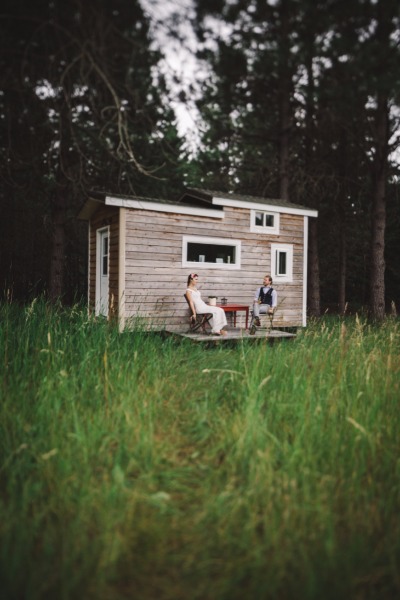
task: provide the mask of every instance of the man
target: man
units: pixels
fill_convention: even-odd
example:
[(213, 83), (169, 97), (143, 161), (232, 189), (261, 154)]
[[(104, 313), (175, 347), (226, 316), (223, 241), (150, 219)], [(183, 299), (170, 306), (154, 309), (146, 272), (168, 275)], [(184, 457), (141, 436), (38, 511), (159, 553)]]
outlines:
[(263, 285), (256, 290), (254, 298), (253, 311), (253, 315), (254, 319), (253, 324), (260, 327), (260, 322), (259, 315), (262, 314), (271, 313), (271, 311), (274, 311), (277, 305), (277, 292), (272, 287), (272, 279), (270, 275), (266, 275), (263, 281)]

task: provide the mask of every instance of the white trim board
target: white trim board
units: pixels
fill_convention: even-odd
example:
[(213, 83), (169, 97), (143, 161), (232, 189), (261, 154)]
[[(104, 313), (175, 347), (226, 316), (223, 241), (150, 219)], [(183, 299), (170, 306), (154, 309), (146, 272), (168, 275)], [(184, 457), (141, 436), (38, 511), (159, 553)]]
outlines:
[(305, 208), (304, 209), (298, 208), (264, 204), (262, 203), (242, 201), (230, 199), (214, 197), (212, 200), (212, 204), (219, 206), (225, 206), (235, 208), (255, 209), (261, 211), (267, 212), (269, 211), (273, 212), (314, 217), (318, 217), (318, 211)]
[(307, 215), (304, 218), (304, 225), (303, 229), (304, 233), (303, 244), (303, 322), (303, 327), (306, 327), (307, 323), (307, 298), (308, 276), (308, 228), (309, 224)]
[(122, 207), (119, 213), (119, 245), (118, 268), (118, 307), (119, 325), (120, 331), (123, 331), (125, 324), (125, 298), (126, 276), (126, 210)]
[(225, 217), (223, 210), (219, 211), (215, 210), (196, 207), (190, 207), (178, 204), (167, 204), (154, 202), (143, 200), (128, 200), (107, 196), (106, 195), (105, 204), (109, 206), (114, 206), (126, 208), (147, 210), (157, 212), (161, 212), (199, 216), (209, 217), (217, 219), (222, 219)]

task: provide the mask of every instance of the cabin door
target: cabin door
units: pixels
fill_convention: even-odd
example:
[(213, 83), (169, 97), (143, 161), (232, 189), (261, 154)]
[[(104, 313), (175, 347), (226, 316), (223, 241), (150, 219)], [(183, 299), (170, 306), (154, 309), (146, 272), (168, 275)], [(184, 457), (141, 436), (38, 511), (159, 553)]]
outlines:
[(97, 277), (96, 296), (96, 315), (108, 316), (109, 300), (109, 228), (97, 230), (97, 266), (96, 273)]

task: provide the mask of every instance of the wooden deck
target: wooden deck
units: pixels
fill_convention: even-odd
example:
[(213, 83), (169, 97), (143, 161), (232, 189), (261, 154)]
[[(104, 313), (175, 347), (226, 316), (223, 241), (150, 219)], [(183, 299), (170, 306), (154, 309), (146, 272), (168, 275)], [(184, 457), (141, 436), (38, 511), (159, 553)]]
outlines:
[(167, 331), (167, 333), (173, 335), (189, 339), (197, 343), (205, 342), (210, 343), (217, 343), (238, 342), (242, 340), (253, 341), (267, 340), (272, 343), (276, 340), (289, 339), (294, 339), (296, 334), (274, 329), (269, 330), (261, 327), (262, 328), (257, 328), (255, 335), (250, 335), (248, 330), (237, 328), (228, 329), (226, 336), (207, 335), (200, 333), (189, 333), (174, 331)]

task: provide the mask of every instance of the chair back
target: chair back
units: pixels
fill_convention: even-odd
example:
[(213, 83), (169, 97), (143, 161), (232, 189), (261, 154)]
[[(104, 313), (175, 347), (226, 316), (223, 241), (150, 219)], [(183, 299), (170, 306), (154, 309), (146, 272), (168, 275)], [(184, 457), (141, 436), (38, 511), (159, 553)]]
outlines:
[[(212, 314), (204, 313), (206, 314), (200, 314), (196, 315), (196, 320), (190, 316), (190, 328), (188, 332), (193, 333), (201, 329), (204, 334), (207, 334), (207, 326), (210, 328), (209, 322), (212, 317)], [(187, 292), (185, 292), (184, 295), (186, 301), (190, 309), (190, 303)]]

